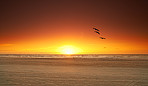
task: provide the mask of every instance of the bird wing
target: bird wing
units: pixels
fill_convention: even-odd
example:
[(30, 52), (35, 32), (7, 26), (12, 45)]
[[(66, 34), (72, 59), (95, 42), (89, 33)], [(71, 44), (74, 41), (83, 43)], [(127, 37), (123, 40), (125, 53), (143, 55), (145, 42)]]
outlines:
[(107, 38), (101, 37), (99, 38), (104, 39), (105, 39)]
[(99, 29), (95, 28), (92, 29), (99, 31)]
[(98, 31), (101, 31), (97, 29), (95, 29)]

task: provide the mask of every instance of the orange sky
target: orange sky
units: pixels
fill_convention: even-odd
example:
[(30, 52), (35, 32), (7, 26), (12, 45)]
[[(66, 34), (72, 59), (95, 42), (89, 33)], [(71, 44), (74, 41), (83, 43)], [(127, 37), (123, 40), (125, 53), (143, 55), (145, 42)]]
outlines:
[[(11, 1), (3, 1), (1, 9), (2, 13), (0, 17), (1, 18), (0, 33), (0, 53), (2, 54), (9, 53), (7, 54), (22, 53), (36, 53), (57, 54), (61, 54), (63, 50), (62, 46), (72, 46), (76, 54), (118, 54), (122, 53), (131, 54), (131, 53), (138, 54), (148, 54), (148, 27), (147, 25), (148, 21), (147, 14), (147, 10), (148, 6), (146, 5), (144, 0), (139, 1), (117, 0), (110, 1), (98, 0), (99, 1), (93, 0), (48, 0), (50, 1), (44, 0), (28, 0), (21, 2), (18, 0)], [(97, 27), (100, 31), (101, 35), (107, 39), (101, 40), (98, 34), (94, 33), (93, 27)]]

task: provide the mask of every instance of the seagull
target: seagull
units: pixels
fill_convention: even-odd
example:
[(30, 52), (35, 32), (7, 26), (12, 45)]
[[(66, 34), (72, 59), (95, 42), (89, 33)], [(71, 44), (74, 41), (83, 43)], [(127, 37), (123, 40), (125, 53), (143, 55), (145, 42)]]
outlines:
[(105, 39), (107, 38), (101, 37), (99, 38), (104, 39)]
[(92, 29), (99, 31), (101, 31), (95, 28)]
[(100, 36), (100, 32), (94, 31), (95, 32), (99, 34)]

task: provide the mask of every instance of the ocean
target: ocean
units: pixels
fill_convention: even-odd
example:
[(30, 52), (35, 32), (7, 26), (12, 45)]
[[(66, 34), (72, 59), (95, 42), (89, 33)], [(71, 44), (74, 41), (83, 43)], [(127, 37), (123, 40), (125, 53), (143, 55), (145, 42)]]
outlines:
[(82, 54), (70, 55), (44, 54), (0, 54), (0, 86), (148, 86), (148, 54)]

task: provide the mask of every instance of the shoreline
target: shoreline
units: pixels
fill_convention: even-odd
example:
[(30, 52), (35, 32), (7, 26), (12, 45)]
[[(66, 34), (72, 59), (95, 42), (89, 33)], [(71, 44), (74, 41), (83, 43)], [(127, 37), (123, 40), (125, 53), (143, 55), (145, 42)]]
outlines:
[(40, 65), (55, 66), (86, 66), (101, 67), (140, 67), (144, 68), (148, 67), (148, 59), (135, 59), (131, 58), (127, 59), (120, 59), (114, 58), (116, 59), (104, 58), (13, 58), (9, 57), (11, 58), (0, 57), (0, 65)]

